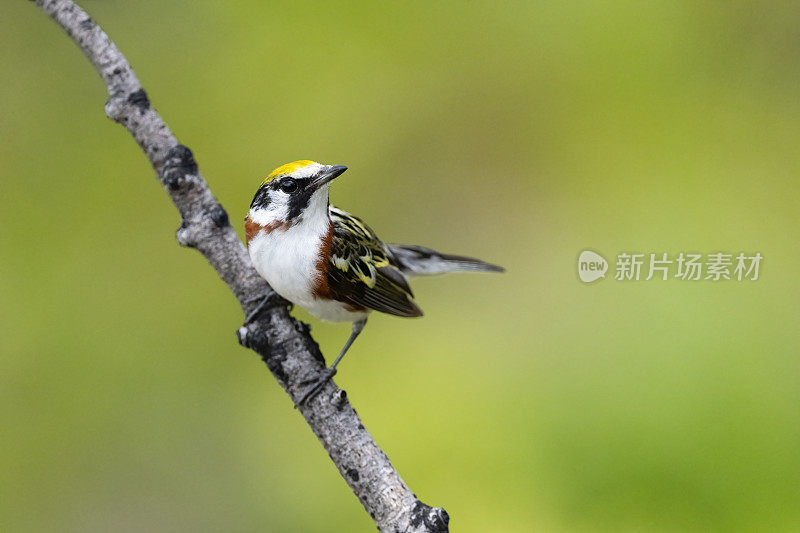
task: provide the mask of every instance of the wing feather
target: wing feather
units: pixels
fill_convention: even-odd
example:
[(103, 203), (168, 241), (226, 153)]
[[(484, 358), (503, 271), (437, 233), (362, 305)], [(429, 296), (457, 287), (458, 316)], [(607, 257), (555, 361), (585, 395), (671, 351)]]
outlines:
[(340, 300), (359, 306), (399, 316), (408, 317), (422, 316), (422, 312), (413, 299), (413, 295), (404, 275), (390, 262), (385, 246), (373, 231), (357, 217), (331, 206), (329, 212), (333, 225), (333, 236), (331, 250), (330, 267), (327, 274), (327, 280), (333, 296)]

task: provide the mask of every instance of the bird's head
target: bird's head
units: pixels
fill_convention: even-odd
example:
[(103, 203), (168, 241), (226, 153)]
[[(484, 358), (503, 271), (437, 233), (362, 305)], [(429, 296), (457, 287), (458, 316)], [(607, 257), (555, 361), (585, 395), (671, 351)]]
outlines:
[(273, 224), (296, 224), (304, 219), (317, 218), (323, 216), (327, 219), (329, 183), (348, 169), (344, 165), (325, 165), (312, 161), (302, 160), (283, 165), (272, 171), (261, 184), (251, 204), (248, 217), (261, 225)]

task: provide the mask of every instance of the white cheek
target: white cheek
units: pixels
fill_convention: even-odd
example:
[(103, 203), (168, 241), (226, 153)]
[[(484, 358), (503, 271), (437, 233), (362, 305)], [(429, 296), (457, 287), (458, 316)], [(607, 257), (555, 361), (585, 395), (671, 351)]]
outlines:
[(251, 209), (249, 213), (249, 216), (254, 223), (265, 226), (273, 222), (285, 222), (288, 217), (288, 206), (285, 202), (282, 203), (272, 200), (267, 208)]

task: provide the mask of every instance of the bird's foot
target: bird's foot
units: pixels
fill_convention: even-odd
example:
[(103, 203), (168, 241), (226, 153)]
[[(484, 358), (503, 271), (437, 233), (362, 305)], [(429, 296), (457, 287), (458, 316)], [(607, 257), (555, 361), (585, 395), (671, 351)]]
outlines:
[(308, 401), (319, 393), (327, 382), (336, 374), (336, 368), (326, 368), (322, 373), (319, 378), (309, 389), (303, 396), (298, 403), (298, 405), (304, 405)]
[(246, 326), (250, 324), (265, 308), (280, 305), (288, 304), (276, 291), (271, 291), (264, 295), (258, 295), (247, 299), (244, 301), (248, 303), (260, 300), (260, 302), (246, 317), (243, 325)]

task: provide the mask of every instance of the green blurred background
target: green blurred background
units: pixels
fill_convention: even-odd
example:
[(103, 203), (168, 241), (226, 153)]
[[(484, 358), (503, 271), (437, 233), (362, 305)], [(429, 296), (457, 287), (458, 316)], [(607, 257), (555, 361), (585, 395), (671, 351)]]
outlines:
[[(374, 436), (420, 499), (447, 508), (454, 532), (800, 530), (800, 403), (797, 174), (800, 169), (800, 13), (794, 3), (598, 2), (242, 2), (83, 1), (83, 5), (125, 52), (154, 103), (180, 140), (192, 148), (209, 184), (241, 232), (242, 219), (260, 179), (279, 163), (305, 158), (351, 166), (333, 189), (332, 202), (365, 218), (383, 238), (469, 254), (505, 265), (509, 273), (418, 280), (414, 288), (427, 317), (415, 321), (375, 315), (337, 376)], [(0, 220), (0, 530), (12, 531), (372, 531), (374, 526), (258, 356), (238, 346), (234, 333), (243, 318), (235, 300), (198, 253), (176, 246), (177, 215), (135, 142), (103, 114), (104, 86), (75, 45), (30, 2), (5, 2), (0, 20), (0, 189), (4, 200)], [(619, 252), (760, 252), (765, 258), (757, 282), (603, 281), (583, 286), (576, 277), (576, 255), (587, 247), (612, 258)], [(312, 321), (313, 332), (328, 357), (338, 351), (349, 327)]]

